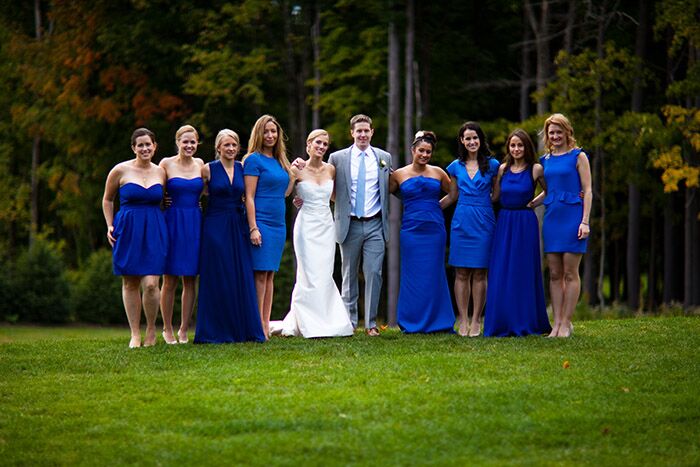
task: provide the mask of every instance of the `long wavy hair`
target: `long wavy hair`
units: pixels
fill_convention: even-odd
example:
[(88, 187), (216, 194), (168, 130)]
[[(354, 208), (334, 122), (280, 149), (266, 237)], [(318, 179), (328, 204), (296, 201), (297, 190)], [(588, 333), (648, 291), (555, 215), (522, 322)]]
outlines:
[(505, 145), (505, 156), (504, 161), (507, 170), (513, 164), (514, 160), (509, 150), (509, 146), (512, 138), (517, 137), (521, 140), (524, 146), (524, 160), (528, 167), (538, 162), (538, 158), (536, 154), (534, 144), (528, 133), (524, 129), (517, 128), (511, 132), (507, 138)]
[(464, 132), (468, 130), (472, 130), (476, 132), (480, 142), (480, 146), (477, 152), (477, 160), (480, 172), (484, 175), (488, 171), (489, 167), (488, 161), (493, 157), (485, 135), (479, 124), (475, 122), (470, 121), (463, 124), (460, 129), (457, 137), (458, 143), (457, 153), (459, 160), (466, 163), (468, 155), (468, 152), (462, 140)]
[(572, 125), (567, 117), (560, 113), (554, 113), (545, 120), (541, 135), (543, 140), (543, 144), (548, 154), (552, 151), (551, 143), (548, 136), (548, 130), (550, 125), (555, 124), (563, 128), (566, 135), (567, 145), (567, 149), (570, 150), (576, 147), (577, 143), (574, 137), (574, 130)]
[(274, 123), (277, 128), (278, 137), (272, 151), (273, 155), (286, 171), (290, 170), (291, 165), (287, 157), (285, 141), (286, 138), (281, 126), (273, 116), (265, 114), (258, 119), (254, 125), (251, 133), (246, 154), (243, 161), (251, 154), (257, 152), (261, 153), (263, 149), (265, 125), (270, 122)]

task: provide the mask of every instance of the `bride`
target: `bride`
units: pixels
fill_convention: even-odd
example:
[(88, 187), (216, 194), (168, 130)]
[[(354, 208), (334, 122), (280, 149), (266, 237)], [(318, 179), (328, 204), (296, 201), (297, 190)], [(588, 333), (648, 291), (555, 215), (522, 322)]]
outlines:
[(334, 188), (335, 166), (322, 162), (329, 145), (329, 134), (324, 130), (318, 129), (311, 132), (307, 139), (307, 151), (309, 158), (302, 170), (292, 166), (292, 171), (296, 178), (297, 195), (303, 202), (296, 219), (293, 234), (293, 242), (297, 263), (296, 282), (293, 292), (289, 311), (283, 321), (270, 321), (270, 334), (280, 334), (284, 336), (296, 336), (301, 335), (307, 338), (341, 336), (353, 335), (353, 329), (348, 313), (332, 276), (335, 256), (335, 228), (329, 204)]

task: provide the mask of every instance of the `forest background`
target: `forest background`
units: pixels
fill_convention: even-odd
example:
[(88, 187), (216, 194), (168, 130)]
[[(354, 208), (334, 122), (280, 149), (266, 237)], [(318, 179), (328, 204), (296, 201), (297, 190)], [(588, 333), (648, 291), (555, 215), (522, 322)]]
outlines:
[[(432, 129), (440, 138), (433, 162), (444, 167), (456, 156), (457, 130), (465, 120), (481, 121), (495, 155), (501, 160), (506, 135), (521, 126), (535, 139), (547, 114), (562, 111), (572, 120), (578, 142), (591, 157), (594, 196), (589, 249), (583, 260), (583, 306), (596, 311), (612, 305), (633, 313), (675, 308), (690, 312), (700, 306), (700, 247), (698, 186), (700, 137), (700, 0), (461, 1), (273, 1), (35, 0), (31, 2), (0, 1), (0, 141), (0, 321), (123, 323), (119, 279), (111, 274), (111, 258), (100, 204), (105, 178), (112, 165), (132, 157), (128, 136), (139, 125), (155, 130), (160, 145), (155, 160), (175, 154), (174, 131), (183, 124), (193, 124), (200, 132), (199, 158), (213, 160), (213, 138), (222, 127), (236, 130), (246, 144), (254, 121), (263, 113), (276, 115), (287, 134), (290, 159), (304, 155), (305, 136), (311, 129), (323, 127), (332, 134), (331, 150), (350, 145), (349, 117), (360, 112), (371, 115), (376, 129), (372, 143), (392, 152), (396, 168), (410, 161), (408, 146), (416, 129)], [(392, 237), (387, 256), (383, 314), (391, 324), (398, 290), (400, 201), (392, 198)], [(294, 280), (293, 251), (289, 245), (276, 281), (275, 317), (285, 314)], [(295, 212), (290, 206), (288, 227)]]

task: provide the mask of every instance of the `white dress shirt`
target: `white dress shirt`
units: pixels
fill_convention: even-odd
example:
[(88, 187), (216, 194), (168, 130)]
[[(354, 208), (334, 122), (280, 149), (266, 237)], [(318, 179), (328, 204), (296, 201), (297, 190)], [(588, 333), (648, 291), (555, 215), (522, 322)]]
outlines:
[[(365, 204), (364, 217), (371, 217), (377, 214), (381, 209), (379, 183), (379, 177), (377, 157), (369, 145), (365, 151), (365, 172), (366, 176), (365, 187)], [(357, 177), (359, 169), (360, 155), (362, 152), (354, 143), (351, 149), (351, 186), (350, 195), (353, 208), (353, 215), (355, 215), (355, 208), (357, 188)]]

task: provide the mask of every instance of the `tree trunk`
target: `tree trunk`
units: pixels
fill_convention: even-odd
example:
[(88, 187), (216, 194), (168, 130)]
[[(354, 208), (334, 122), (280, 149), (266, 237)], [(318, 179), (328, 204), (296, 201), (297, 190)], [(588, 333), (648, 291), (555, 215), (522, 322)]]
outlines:
[[(639, 261), (640, 241), (640, 219), (641, 201), (639, 188), (634, 178), (636, 174), (641, 173), (642, 169), (637, 161), (633, 165), (635, 173), (628, 184), (628, 216), (626, 261), (628, 298), (627, 305), (634, 310), (638, 310), (640, 303), (640, 265)], [(643, 60), (646, 52), (647, 20), (648, 0), (639, 0), (639, 22), (636, 33), (635, 54), (640, 60), (634, 82), (631, 106), (632, 112), (641, 112), (643, 101), (643, 84), (641, 79), (643, 68)]]
[(288, 132), (291, 143), (289, 149), (292, 154), (292, 159), (305, 154), (304, 136), (302, 132), (299, 116), (302, 111), (299, 107), (299, 97), (298, 80), (299, 70), (297, 69), (293, 45), (291, 25), (289, 1), (285, 0), (281, 2), (285, 45), (285, 55), (284, 62), (285, 72), (289, 78), (286, 81), (288, 122), (287, 123)]
[(526, 9), (523, 9), (523, 42), (521, 54), (521, 74), (520, 81), (519, 110), (520, 120), (523, 121), (527, 119), (530, 115), (530, 94), (531, 72), (530, 47), (529, 45), (532, 36), (530, 26), (528, 22)]
[(664, 260), (663, 267), (663, 304), (669, 305), (678, 298), (676, 291), (677, 289), (678, 279), (676, 259), (676, 244), (674, 224), (675, 220), (674, 198), (672, 194), (666, 194), (663, 212), (663, 256)]
[(404, 98), (404, 160), (406, 164), (411, 163), (410, 146), (413, 140), (414, 132), (413, 119), (414, 121), (414, 67), (413, 69), (414, 55), (415, 27), (415, 17), (414, 0), (407, 0), (406, 5), (406, 32), (405, 55), (405, 61), (404, 65), (405, 69)]
[[(544, 92), (550, 73), (550, 56), (549, 35), (550, 17), (549, 0), (541, 0), (540, 4), (539, 21), (536, 17), (532, 4), (530, 0), (525, 0), (524, 5), (535, 39), (536, 61), (537, 65), (536, 72), (536, 90), (540, 93)], [(549, 102), (547, 97), (542, 93), (537, 102), (537, 114), (543, 115), (549, 111)]]
[[(604, 152), (600, 145), (596, 143), (595, 148), (594, 171), (593, 181), (594, 193), (599, 200), (600, 206), (599, 224), (598, 227), (600, 238), (600, 249), (597, 291), (599, 305), (601, 308), (605, 306), (605, 299), (603, 291), (603, 287), (605, 270), (606, 242), (605, 219), (606, 212), (605, 197), (605, 188), (604, 183), (605, 179)], [(598, 75), (595, 92), (596, 94), (594, 108), (594, 122), (595, 134), (598, 135), (602, 133), (602, 98), (601, 79)], [(605, 27), (605, 21), (599, 20), (598, 26), (596, 47), (597, 51), (597, 59), (602, 60), (604, 55), (603, 46)], [(598, 191), (595, 189), (597, 184)], [(596, 184), (596, 177), (598, 180)]]
[(313, 54), (313, 72), (314, 78), (313, 95), (312, 118), (312, 125), (313, 129), (317, 129), (321, 127), (319, 106), (320, 100), (321, 77), (320, 68), (320, 23), (321, 9), (319, 3), (315, 2), (314, 21), (311, 30), (311, 35)]
[[(391, 21), (389, 25), (388, 38), (388, 127), (386, 147), (388, 152), (392, 155), (392, 166), (395, 170), (400, 167), (399, 157), (400, 123), (400, 101), (399, 54), (400, 44), (395, 22)], [(392, 327), (397, 325), (396, 314), (398, 298), (400, 271), (400, 246), (399, 242), (401, 211), (402, 206), (400, 200), (394, 196), (390, 196), (389, 220), (390, 224), (390, 238), (388, 244), (388, 276), (387, 299), (387, 324)]]
[[(40, 163), (40, 152), (41, 138), (37, 129), (37, 134), (33, 136), (30, 182), (30, 220), (29, 247), (33, 246), (36, 236), (39, 231), (39, 188), (38, 171)], [(42, 39), (42, 20), (40, 0), (34, 0), (34, 7), (35, 31), (35, 37), (38, 42)]]
[(658, 215), (656, 209), (652, 209), (651, 216), (651, 228), (649, 256), (649, 263), (647, 279), (647, 297), (645, 309), (652, 311), (656, 308), (657, 296), (656, 297), (657, 289), (657, 227)]

